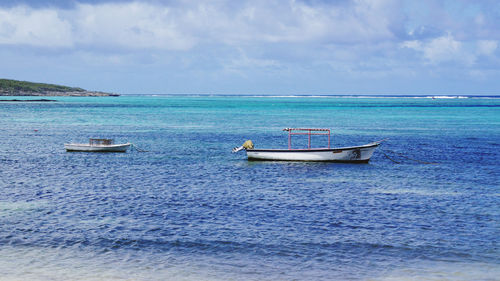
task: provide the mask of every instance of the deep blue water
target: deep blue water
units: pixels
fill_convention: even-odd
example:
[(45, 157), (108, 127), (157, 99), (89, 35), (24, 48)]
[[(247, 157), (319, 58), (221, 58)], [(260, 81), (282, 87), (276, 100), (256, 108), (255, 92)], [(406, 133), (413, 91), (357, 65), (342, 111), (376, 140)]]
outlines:
[[(483, 98), (455, 99), (302, 97), (198, 97), (166, 96), (154, 97), (126, 96), (111, 98), (80, 98), (56, 97), (57, 102), (0, 103), (0, 275), (2, 280), (64, 280), (73, 279), (96, 280), (107, 279), (130, 280), (402, 280), (500, 280), (500, 99)], [(316, 127), (333, 129), (333, 146), (357, 145), (387, 138), (368, 164), (265, 162), (248, 162), (243, 152), (232, 154), (230, 150), (250, 138), (259, 148), (287, 148), (287, 135), (280, 130), (286, 127)], [(105, 153), (66, 153), (62, 144), (69, 142), (86, 142), (89, 137), (110, 137), (119, 142), (130, 142), (149, 152)], [(313, 138), (313, 144), (324, 145), (324, 140)], [(297, 138), (296, 146), (304, 144)]]

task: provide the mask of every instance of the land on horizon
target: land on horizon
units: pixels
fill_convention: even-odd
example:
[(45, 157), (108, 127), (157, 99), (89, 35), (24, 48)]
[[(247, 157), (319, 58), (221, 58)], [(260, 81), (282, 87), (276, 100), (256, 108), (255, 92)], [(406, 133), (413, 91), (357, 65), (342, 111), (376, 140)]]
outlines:
[(24, 81), (5, 79), (0, 79), (0, 96), (119, 96), (119, 94), (103, 92), (99, 91), (91, 91), (87, 90), (77, 87), (72, 87), (54, 84), (40, 83)]

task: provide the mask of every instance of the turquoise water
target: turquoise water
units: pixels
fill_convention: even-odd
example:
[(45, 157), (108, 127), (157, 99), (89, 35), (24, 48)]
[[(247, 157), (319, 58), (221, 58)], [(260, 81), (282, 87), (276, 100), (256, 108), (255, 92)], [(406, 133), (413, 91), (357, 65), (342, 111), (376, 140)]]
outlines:
[[(417, 98), (174, 96), (123, 96), (110, 98), (55, 97), (56, 102), (0, 103), (0, 272), (2, 280), (302, 280), (498, 280), (500, 273), (500, 156), (500, 98), (435, 99)], [(250, 138), (258, 148), (287, 148), (287, 135), (280, 130), (286, 127), (332, 128), (332, 146), (358, 145), (387, 138), (368, 164), (247, 162), (243, 152), (232, 154), (230, 150)], [(110, 137), (119, 142), (131, 142), (148, 152), (130, 151), (124, 154), (66, 153), (62, 145), (68, 142), (86, 142), (89, 137)], [(325, 146), (325, 139), (313, 138), (313, 145)], [(303, 145), (304, 141), (297, 138), (294, 145)]]

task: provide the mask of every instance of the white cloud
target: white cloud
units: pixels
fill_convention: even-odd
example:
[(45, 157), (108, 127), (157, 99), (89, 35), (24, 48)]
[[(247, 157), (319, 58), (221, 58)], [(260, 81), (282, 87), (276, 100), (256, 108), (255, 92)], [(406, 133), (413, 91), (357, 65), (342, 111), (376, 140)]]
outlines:
[(417, 40), (414, 40), (410, 41), (406, 41), (401, 44), (401, 48), (402, 47), (413, 49), (418, 51), (422, 51), (423, 49), (423, 43), (421, 41)]
[(454, 39), (451, 35), (447, 35), (433, 39), (424, 46), (423, 51), (425, 58), (432, 62), (439, 62), (453, 60), (457, 59), (461, 52), (461, 48), (462, 44), (458, 41)]
[(138, 2), (92, 4), (77, 4), (71, 9), (37, 9), (26, 6), (21, 6), (10, 8), (0, 8), (0, 44), (17, 44), (52, 47), (83, 45), (95, 47), (152, 48), (171, 50), (187, 50), (200, 43), (240, 45), (252, 43), (271, 43), (282, 42), (299, 43), (315, 41), (328, 42), (367, 42), (375, 40), (386, 40), (394, 37), (390, 28), (395, 20), (394, 1), (357, 0), (344, 5), (336, 4), (322, 4), (313, 6), (299, 1), (292, 0), (285, 2), (256, 1), (240, 2), (207, 0), (179, 2), (173, 5), (163, 5), (156, 3)]
[(193, 46), (195, 42), (193, 38), (188, 34), (182, 32), (182, 28), (178, 27), (172, 10), (167, 7), (155, 6), (148, 4), (142, 4), (138, 2), (122, 4), (113, 3), (96, 5), (82, 4), (77, 6), (75, 10), (69, 12), (73, 20), (75, 41), (82, 45), (85, 44), (101, 46), (117, 46), (129, 48), (157, 48), (174, 50), (183, 49), (187, 49)]
[(489, 56), (493, 55), (496, 50), (498, 47), (498, 41), (490, 40), (481, 40), (477, 42), (477, 53), (480, 55), (484, 55)]
[(274, 60), (264, 59), (257, 59), (250, 57), (246, 54), (244, 50), (240, 49), (238, 51), (238, 55), (231, 59), (230, 62), (224, 65), (225, 69), (232, 72), (240, 72), (239, 69), (254, 68), (267, 68), (265, 69), (274, 68), (280, 68), (280, 63)]
[(435, 64), (448, 61), (458, 61), (470, 63), (475, 59), (466, 55), (463, 51), (461, 42), (456, 40), (450, 34), (443, 36), (439, 37), (426, 41), (415, 40), (411, 41), (406, 41), (401, 44), (401, 46), (406, 48), (413, 49), (421, 53), (426, 60), (431, 63)]
[(435, 64), (453, 61), (465, 64), (469, 66), (475, 64), (479, 56), (483, 55), (486, 56), (493, 56), (498, 47), (498, 41), (492, 40), (480, 40), (476, 42), (461, 42), (457, 40), (449, 34), (448, 35), (439, 37), (431, 40), (423, 41), (418, 40), (406, 41), (400, 44), (400, 47), (412, 49), (422, 54), (422, 56), (428, 63)]
[(8, 9), (0, 9), (0, 44), (9, 45), (25, 44), (26, 45), (54, 47), (67, 47), (72, 45), (72, 37), (71, 24), (67, 21), (59, 16), (58, 11), (47, 9), (34, 10), (26, 6), (19, 6)]

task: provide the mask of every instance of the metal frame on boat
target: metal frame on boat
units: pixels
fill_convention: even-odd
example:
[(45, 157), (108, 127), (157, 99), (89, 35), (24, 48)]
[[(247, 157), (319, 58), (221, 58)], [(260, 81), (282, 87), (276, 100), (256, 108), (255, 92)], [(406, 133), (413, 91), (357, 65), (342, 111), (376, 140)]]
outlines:
[(113, 139), (102, 139), (90, 138), (88, 144), (74, 143), (64, 144), (66, 151), (71, 152), (126, 152), (129, 147), (130, 147), (131, 143), (118, 144), (114, 144)]
[[(369, 143), (364, 145), (356, 146), (333, 148), (330, 147), (330, 129), (304, 128), (286, 128), (282, 131), (288, 131), (288, 149), (254, 149), (252, 143), (247, 141), (247, 145), (233, 149), (233, 153), (245, 148), (248, 160), (292, 161), (314, 161), (337, 162), (360, 163), (368, 163), (376, 148), (380, 145), (381, 141)], [(308, 136), (308, 147), (305, 149), (292, 149), (292, 135), (304, 135)], [(328, 146), (325, 148), (311, 148), (311, 135), (324, 135), (328, 137)]]

